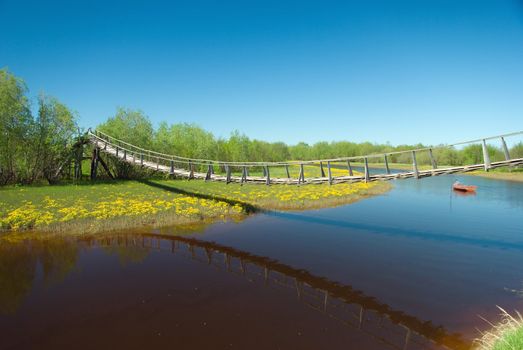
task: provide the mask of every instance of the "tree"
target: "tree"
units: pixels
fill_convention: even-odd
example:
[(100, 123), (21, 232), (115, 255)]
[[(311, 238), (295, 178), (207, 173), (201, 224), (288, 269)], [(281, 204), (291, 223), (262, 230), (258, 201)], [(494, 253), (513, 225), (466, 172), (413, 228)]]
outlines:
[(523, 158), (523, 142), (520, 142), (516, 144), (510, 149), (510, 154), (511, 158)]
[(32, 156), (33, 161), (32, 172), (32, 180), (42, 177), (46, 179), (50, 184), (57, 182), (64, 168), (72, 159), (72, 147), (73, 137), (77, 129), (74, 115), (67, 107), (56, 99), (42, 94), (38, 100), (39, 107), (38, 116), (35, 122), (32, 135), (34, 148)]
[(151, 148), (153, 141), (153, 128), (149, 119), (142, 111), (123, 108), (119, 107), (115, 115), (109, 118), (106, 122), (99, 125), (96, 129), (116, 138), (140, 147), (147, 148)]
[[(150, 150), (153, 143), (153, 127), (148, 117), (142, 111), (120, 108), (118, 108), (115, 116), (109, 118), (106, 122), (99, 125), (96, 129), (111, 136), (137, 146)], [(110, 158), (109, 165), (118, 178), (129, 178), (143, 175), (142, 171), (138, 168), (114, 158)]]
[(28, 142), (28, 135), (31, 129), (32, 123), (32, 119), (29, 102), (26, 96), (27, 89), (25, 83), (21, 79), (14, 76), (6, 69), (0, 69), (0, 184), (13, 183), (27, 178), (28, 161), (27, 154), (27, 149), (30, 145)]
[(310, 147), (307, 143), (301, 142), (297, 144), (289, 147), (290, 157), (290, 159), (295, 160), (305, 160), (310, 159)]

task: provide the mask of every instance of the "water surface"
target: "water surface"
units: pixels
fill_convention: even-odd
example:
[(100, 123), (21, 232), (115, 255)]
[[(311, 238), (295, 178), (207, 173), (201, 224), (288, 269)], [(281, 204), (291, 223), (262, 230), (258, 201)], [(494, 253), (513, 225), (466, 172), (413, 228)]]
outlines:
[[(0, 348), (4, 349), (111, 348), (134, 348), (293, 349), (412, 349), (469, 348), (471, 340), (478, 335), (476, 328), (484, 329), (489, 326), (477, 315), (496, 320), (497, 304), (509, 310), (523, 308), (523, 300), (517, 292), (523, 290), (523, 184), (466, 176), (444, 176), (424, 179), (395, 181), (392, 192), (347, 206), (296, 213), (271, 213), (252, 216), (240, 223), (219, 223), (194, 232), (169, 229), (75, 238), (35, 239), (3, 243), (0, 247)], [(477, 195), (463, 196), (449, 190), (454, 179), (480, 186)]]

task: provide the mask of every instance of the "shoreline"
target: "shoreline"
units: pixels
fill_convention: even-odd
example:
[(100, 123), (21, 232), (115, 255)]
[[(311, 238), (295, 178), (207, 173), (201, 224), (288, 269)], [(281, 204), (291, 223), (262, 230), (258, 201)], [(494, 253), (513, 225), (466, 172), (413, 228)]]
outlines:
[(222, 221), (231, 221), (238, 222), (253, 214), (274, 211), (299, 211), (328, 208), (354, 203), (360, 200), (388, 192), (393, 186), (387, 182), (375, 182), (366, 184), (310, 185), (300, 187), (281, 185), (276, 186), (223, 184), (183, 180), (162, 180), (140, 181), (129, 180), (111, 183), (103, 182), (92, 184), (1, 188), (2, 200), (0, 200), (0, 237), (14, 233), (29, 232), (69, 234), (75, 233), (88, 234), (117, 231), (127, 229), (154, 229), (171, 226), (203, 226)]
[(494, 171), (488, 172), (480, 171), (477, 171), (473, 172), (467, 173), (467, 175), (482, 177), (491, 179), (508, 181), (517, 182), (523, 182), (523, 172), (498, 172)]
[[(510, 169), (510, 167), (505, 167), (503, 168), (493, 169), (487, 172), (480, 170), (476, 170), (468, 172), (459, 173), (457, 174), (475, 176), (499, 180), (513, 181), (516, 182), (523, 182), (523, 168), (518, 168)], [(412, 170), (412, 165), (406, 164), (398, 164), (390, 163), (389, 165), (391, 170)], [(369, 163), (369, 169), (382, 169), (385, 171), (385, 163)], [(432, 168), (426, 165), (419, 165), (418, 168), (420, 170), (427, 170)], [(362, 163), (353, 163), (353, 166), (359, 167), (363, 167), (365, 165)], [(452, 167), (447, 165), (442, 165), (438, 168)]]

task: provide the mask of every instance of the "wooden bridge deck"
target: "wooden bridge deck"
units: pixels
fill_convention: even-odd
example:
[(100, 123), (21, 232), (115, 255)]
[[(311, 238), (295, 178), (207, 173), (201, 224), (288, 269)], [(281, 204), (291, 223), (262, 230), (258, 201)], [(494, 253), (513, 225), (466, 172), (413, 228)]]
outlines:
[[(101, 151), (130, 164), (179, 177), (212, 181), (244, 183), (275, 184), (316, 184), (327, 183), (331, 184), (360, 182), (383, 181), (396, 179), (417, 178), (467, 172), (478, 170), (487, 170), (501, 167), (523, 165), (523, 158), (511, 159), (504, 139), (505, 135), (494, 137), (501, 139), (506, 159), (502, 161), (490, 162), (486, 146), (485, 139), (470, 142), (482, 141), (484, 163), (471, 165), (438, 168), (432, 154), (432, 148), (395, 152), (379, 155), (372, 155), (312, 161), (272, 162), (227, 162), (186, 158), (177, 156), (169, 155), (143, 149), (128, 143), (115, 139), (108, 135), (98, 132), (89, 132), (90, 141)], [(413, 162), (413, 170), (391, 173), (386, 157), (397, 153), (411, 153)], [(386, 173), (378, 174), (370, 174), (368, 162), (368, 158), (375, 158), (384, 157), (386, 166)], [(428, 151), (432, 164), (432, 169), (426, 170), (419, 170), (416, 160), (416, 152)], [(336, 164), (346, 161), (348, 172), (347, 176), (336, 176), (332, 175), (331, 163)], [(318, 165), (321, 176), (304, 178), (304, 165)], [(362, 159), (364, 164), (364, 174), (354, 176), (351, 165), (351, 161), (361, 161)], [(286, 168), (287, 177), (270, 177), (270, 169), (275, 167)], [(299, 166), (301, 170), (299, 176), (294, 178), (289, 175), (289, 166)], [(248, 171), (253, 168), (263, 168), (265, 176), (250, 176)], [(213, 169), (218, 166), (225, 169), (225, 174), (215, 174)], [(199, 172), (194, 169), (203, 167), (208, 168), (207, 172)], [(232, 173), (233, 168), (241, 172), (241, 177)], [(327, 175), (325, 175), (324, 164), (327, 168)], [(523, 132), (508, 135), (523, 134)]]

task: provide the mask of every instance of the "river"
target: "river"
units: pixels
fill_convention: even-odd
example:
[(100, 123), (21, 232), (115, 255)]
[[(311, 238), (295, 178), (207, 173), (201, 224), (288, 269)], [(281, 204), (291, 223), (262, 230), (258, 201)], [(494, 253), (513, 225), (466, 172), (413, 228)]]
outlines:
[[(480, 317), (494, 321), (498, 319), (497, 304), (509, 311), (523, 308), (523, 183), (460, 175), (395, 181), (391, 192), (342, 207), (291, 213), (276, 212), (251, 216), (240, 222), (221, 222), (205, 227), (129, 232), (91, 237), (15, 240), (0, 246), (0, 349), (112, 348), (248, 349), (469, 349), (473, 339), (490, 326)], [(455, 179), (478, 186), (477, 195), (466, 195), (453, 192), (449, 188)]]

